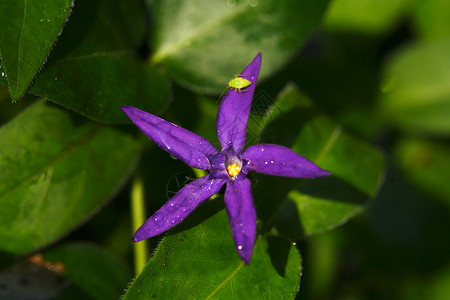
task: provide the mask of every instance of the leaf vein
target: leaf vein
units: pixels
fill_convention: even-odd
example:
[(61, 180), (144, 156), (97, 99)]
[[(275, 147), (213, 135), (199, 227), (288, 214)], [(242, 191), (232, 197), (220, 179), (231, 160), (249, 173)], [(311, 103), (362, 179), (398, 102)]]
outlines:
[(321, 160), (325, 157), (326, 153), (327, 155), (331, 149), (334, 145), (337, 140), (341, 134), (342, 132), (342, 127), (337, 125), (333, 128), (333, 131), (322, 149), (319, 153), (314, 161), (317, 164), (319, 164)]

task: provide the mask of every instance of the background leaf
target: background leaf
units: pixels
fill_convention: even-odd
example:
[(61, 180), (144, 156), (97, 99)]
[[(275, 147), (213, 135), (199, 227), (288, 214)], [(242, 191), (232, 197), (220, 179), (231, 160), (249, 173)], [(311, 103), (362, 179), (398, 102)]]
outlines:
[(72, 119), (69, 113), (47, 105), (42, 102), (37, 102), (0, 129), (0, 208), (0, 250), (18, 254), (25, 253), (49, 243), (65, 233), (95, 211), (114, 194), (134, 165), (138, 149), (136, 142), (128, 136), (113, 129), (89, 123), (80, 124), (80, 120)]
[(48, 250), (44, 252), (44, 259), (52, 263), (58, 262), (62, 264), (64, 269), (63, 271), (64, 277), (69, 279), (75, 286), (79, 287), (88, 295), (95, 299), (115, 299), (122, 293), (128, 282), (131, 275), (129, 271), (124, 264), (99, 247), (91, 244), (80, 242), (72, 242), (63, 244), (59, 246)]
[(273, 237), (261, 237), (257, 239), (251, 263), (248, 267), (240, 260), (235, 249), (228, 223), (228, 219), (223, 206), (223, 201), (221, 197), (216, 200), (201, 206), (163, 240), (151, 260), (129, 288), (124, 299), (174, 298), (197, 299), (259, 298), (276, 299), (292, 299), (297, 292), (300, 278), (300, 257), (298, 251), (286, 240)]
[(417, 43), (403, 49), (388, 62), (383, 77), (384, 84), (383, 93), (380, 97), (381, 108), (386, 117), (390, 119), (405, 130), (414, 131), (430, 134), (450, 134), (450, 68), (448, 63), (450, 59), (450, 38), (430, 43)]
[(391, 29), (400, 18), (404, 15), (412, 0), (334, 0), (327, 11), (324, 21), (324, 28), (328, 30), (341, 31), (354, 31), (372, 34), (379, 34)]
[(428, 0), (426, 1), (416, 1), (412, 15), (413, 19), (414, 27), (420, 37), (425, 40), (434, 40), (450, 37), (450, 18), (448, 18), (450, 11), (450, 2), (445, 0)]
[(319, 23), (329, 0), (283, 1), (268, 0), (250, 1), (204, 1), (200, 0), (190, 1), (149, 1), (154, 19), (154, 33), (150, 40), (154, 51), (150, 61), (155, 64), (162, 64), (171, 76), (179, 83), (191, 89), (203, 92), (218, 94), (224, 90), (228, 81), (235, 74), (239, 74), (244, 66), (261, 51), (263, 55), (261, 78), (266, 77), (278, 69), (298, 51), (302, 44)]
[(332, 173), (330, 177), (307, 180), (290, 179), (265, 176), (257, 177), (258, 183), (255, 189), (255, 198), (259, 205), (259, 214), (265, 223), (264, 226), (268, 229), (274, 226), (280, 235), (294, 238), (331, 229), (344, 222), (361, 210), (368, 199), (374, 196), (382, 181), (383, 169), (383, 159), (381, 155), (376, 149), (346, 133), (343, 129), (314, 108), (309, 100), (298, 92), (294, 85), (290, 85), (284, 90), (263, 119), (260, 129), (263, 133), (260, 141), (285, 145)]
[(143, 59), (139, 57), (138, 51), (145, 39), (145, 26), (144, 21), (145, 11), (142, 3), (137, 0), (124, 2), (118, 1), (94, 0), (96, 1), (81, 1), (74, 7), (72, 16), (46, 66), (30, 89), (31, 93), (42, 96), (92, 119), (103, 122), (124, 122), (128, 119), (118, 108), (123, 105), (131, 105), (156, 114), (160, 113), (163, 107), (169, 98), (169, 89), (167, 79), (154, 67), (146, 65)]
[(394, 152), (396, 161), (404, 171), (405, 175), (412, 183), (428, 192), (430, 194), (440, 199), (445, 203), (450, 204), (450, 186), (446, 183), (450, 177), (450, 145), (445, 142), (435, 142), (417, 138), (405, 138), (400, 140)]
[(45, 62), (48, 55), (58, 36), (61, 32), (70, 12), (73, 1), (69, 0), (58, 1), (52, 0), (33, 1), (20, 0), (16, 1), (0, 1), (0, 8), (0, 48), (0, 55), (4, 69), (4, 71), (7, 76), (11, 96), (15, 101), (23, 95), (38, 71)]

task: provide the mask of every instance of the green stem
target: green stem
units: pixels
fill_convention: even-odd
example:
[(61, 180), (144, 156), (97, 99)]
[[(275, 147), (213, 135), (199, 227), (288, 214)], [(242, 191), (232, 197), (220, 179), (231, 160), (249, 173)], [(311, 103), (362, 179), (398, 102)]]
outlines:
[[(138, 175), (135, 176), (131, 192), (131, 208), (133, 233), (144, 223), (145, 219), (145, 209), (144, 196), (145, 194), (143, 181), (141, 177)], [(148, 257), (148, 249), (147, 240), (144, 241), (133, 243), (134, 253), (134, 260), (135, 272), (137, 276), (146, 264)]]

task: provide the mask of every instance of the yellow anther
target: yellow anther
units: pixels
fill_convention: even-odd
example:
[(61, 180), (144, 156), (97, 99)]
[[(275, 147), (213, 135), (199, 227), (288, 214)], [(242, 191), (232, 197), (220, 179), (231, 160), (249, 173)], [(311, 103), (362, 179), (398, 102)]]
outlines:
[(227, 165), (227, 171), (230, 177), (233, 177), (238, 175), (241, 170), (241, 168), (238, 164), (234, 163)]

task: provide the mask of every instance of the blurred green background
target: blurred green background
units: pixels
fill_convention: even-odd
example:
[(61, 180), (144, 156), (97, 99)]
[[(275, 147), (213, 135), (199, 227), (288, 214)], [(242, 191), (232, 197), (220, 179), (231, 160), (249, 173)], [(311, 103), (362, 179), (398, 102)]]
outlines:
[[(6, 267), (31, 251), (39, 251), (41, 246), (51, 243), (46, 257), (64, 261), (70, 267), (67, 257), (108, 257), (104, 261), (95, 259), (68, 277), (76, 284), (61, 294), (61, 298), (77, 295), (84, 298), (105, 299), (120, 294), (132, 278), (133, 250), (130, 240), (132, 224), (129, 197), (132, 183), (128, 179), (140, 175), (143, 179), (147, 194), (147, 215), (159, 208), (194, 172), (178, 161), (173, 159), (126, 125), (111, 125), (112, 133), (103, 124), (125, 123), (126, 119), (116, 107), (123, 105), (134, 105), (163, 117), (216, 142), (214, 126), (218, 95), (225, 89), (227, 80), (242, 69), (259, 51), (263, 56), (262, 74), (256, 92), (267, 99), (262, 108), (254, 108), (255, 121), (259, 110), (278, 102), (288, 87), (309, 101), (353, 138), (365, 141), (380, 150), (385, 161), (373, 170), (365, 169), (364, 153), (357, 147), (348, 152), (362, 178), (368, 174), (385, 172), (373, 184), (373, 197), (365, 203), (358, 202), (351, 211), (316, 231), (305, 227), (301, 238), (294, 238), (302, 258), (302, 277), (297, 299), (450, 299), (450, 283), (450, 0), (374, 0), (292, 1), (226, 1), (226, 9), (235, 9), (236, 14), (229, 14), (222, 3), (198, 1), (134, 1), (129, 5), (115, 1), (110, 5), (104, 1), (76, 2), (71, 17), (39, 76), (35, 77), (51, 47), (38, 49), (30, 61), (37, 61), (8, 82), (5, 76), (8, 30), (0, 36), (0, 52), (2, 60), (0, 95), (0, 122), (2, 126), (17, 116), (27, 120), (21, 112), (42, 96), (73, 111), (53, 118), (69, 119), (84, 126), (81, 132), (70, 127), (67, 131), (76, 136), (88, 130), (99, 130), (119, 143), (101, 144), (107, 149), (121, 148), (117, 155), (119, 174), (107, 173), (109, 183), (96, 203), (61, 231), (32, 245), (14, 244), (2, 247), (0, 266)], [(82, 274), (95, 266), (98, 278), (117, 271), (114, 292), (85, 285)], [(291, 137), (281, 121), (262, 133), (263, 141), (288, 142)], [(59, 16), (51, 16), (58, 25), (47, 38), (52, 44), (70, 10), (69, 0)], [(289, 110), (279, 103), (280, 119), (289, 117)], [(249, 138), (259, 139), (261, 132), (249, 132)], [(0, 145), (6, 149), (9, 142), (3, 136)], [(3, 29), (9, 19), (0, 14)], [(14, 173), (3, 172), (4, 183)], [(260, 185), (253, 194), (265, 194)], [(150, 249), (157, 246), (159, 240), (151, 240)], [(301, 151), (309, 146), (292, 144)], [(59, 291), (59, 282), (48, 289)], [(0, 5), (4, 12), (9, 6), (3, 1)], [(274, 188), (284, 188), (275, 181)], [(48, 112), (58, 109), (55, 104)], [(261, 203), (261, 217), (265, 211)], [(99, 290), (98, 294), (85, 291)]]

